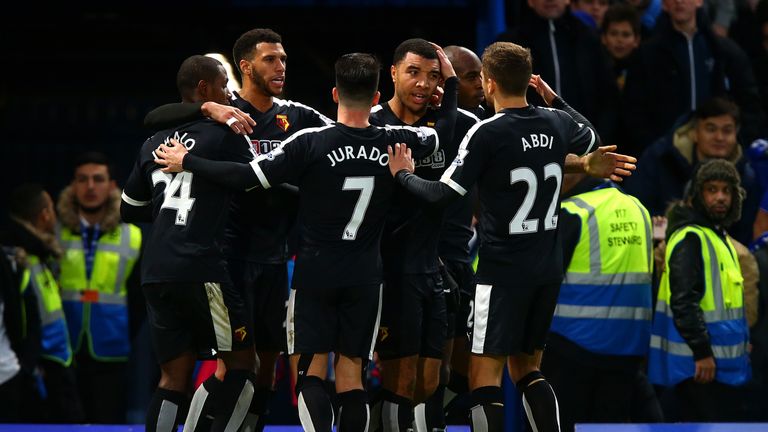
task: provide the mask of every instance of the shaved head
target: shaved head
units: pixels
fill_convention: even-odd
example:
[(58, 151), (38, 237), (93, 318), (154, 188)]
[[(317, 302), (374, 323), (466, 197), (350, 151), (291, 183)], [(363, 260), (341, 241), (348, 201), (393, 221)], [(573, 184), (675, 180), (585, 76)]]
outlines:
[(484, 98), (481, 77), (482, 63), (478, 56), (472, 51), (467, 48), (459, 46), (452, 45), (443, 48), (459, 79), (458, 107), (470, 110), (477, 108), (483, 102)]

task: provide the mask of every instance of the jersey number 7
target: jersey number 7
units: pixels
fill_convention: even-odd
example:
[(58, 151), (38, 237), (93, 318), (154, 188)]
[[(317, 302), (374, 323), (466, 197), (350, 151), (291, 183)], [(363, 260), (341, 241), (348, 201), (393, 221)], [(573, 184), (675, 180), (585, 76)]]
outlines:
[(356, 203), (350, 220), (346, 226), (342, 235), (342, 240), (347, 240), (351, 241), (355, 240), (357, 232), (363, 220), (373, 192), (375, 183), (373, 176), (366, 177), (346, 177), (343, 185), (342, 190), (360, 190), (360, 195)]

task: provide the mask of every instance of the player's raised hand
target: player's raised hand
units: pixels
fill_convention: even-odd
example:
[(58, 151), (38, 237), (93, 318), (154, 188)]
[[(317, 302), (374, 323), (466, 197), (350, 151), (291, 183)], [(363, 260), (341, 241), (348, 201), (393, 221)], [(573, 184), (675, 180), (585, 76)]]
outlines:
[(539, 94), (548, 106), (551, 106), (552, 102), (557, 96), (553, 89), (538, 75), (533, 74), (529, 81), (529, 85)]
[(412, 157), (411, 149), (409, 149), (405, 143), (396, 143), (394, 149), (388, 145), (389, 165), (390, 171), (393, 176), (394, 177), (399, 171), (404, 170), (408, 171), (409, 173), (413, 173), (415, 169), (414, 163)]
[(209, 101), (201, 105), (201, 110), (204, 115), (220, 123), (225, 124), (231, 128), (235, 133), (242, 134), (249, 134), (253, 132), (252, 126), (256, 126), (256, 122), (252, 119), (250, 115), (235, 107), (219, 104), (215, 102)]
[(584, 157), (584, 172), (592, 177), (603, 178), (610, 178), (612, 181), (619, 182), (623, 181), (623, 177), (628, 177), (636, 168), (637, 159), (631, 156), (621, 154), (613, 152), (618, 148), (615, 144), (610, 146), (602, 146)]
[(155, 156), (154, 162), (159, 165), (166, 167), (162, 168), (162, 172), (171, 173), (175, 173), (183, 171), (182, 161), (184, 157), (188, 152), (185, 146), (175, 139), (172, 138), (169, 144), (165, 145), (161, 145), (153, 152), (154, 158)]
[(435, 48), (440, 64), (440, 71), (443, 79), (446, 79), (450, 77), (455, 77), (456, 75), (455, 71), (450, 61), (447, 56), (443, 51), (442, 47), (432, 42), (429, 43)]

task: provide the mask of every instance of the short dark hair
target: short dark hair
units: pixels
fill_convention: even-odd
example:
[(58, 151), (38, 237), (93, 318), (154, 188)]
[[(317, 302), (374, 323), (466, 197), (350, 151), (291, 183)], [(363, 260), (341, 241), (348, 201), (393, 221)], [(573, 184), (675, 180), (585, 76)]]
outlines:
[(194, 99), (194, 95), (199, 81), (213, 82), (220, 73), (219, 67), (223, 65), (217, 60), (211, 57), (200, 55), (192, 55), (183, 61), (177, 73), (177, 88), (184, 101), (190, 101)]
[(730, 100), (719, 97), (715, 97), (706, 101), (699, 106), (694, 113), (694, 120), (699, 121), (708, 118), (729, 115), (734, 119), (736, 126), (740, 126), (740, 111), (737, 105)]
[(11, 216), (27, 222), (32, 222), (40, 213), (45, 208), (44, 189), (41, 185), (34, 183), (24, 183), (13, 189), (10, 195), (8, 209)]
[(625, 3), (617, 3), (610, 6), (607, 10), (604, 16), (601, 30), (602, 34), (606, 32), (612, 23), (627, 22), (629, 23), (636, 37), (641, 35), (641, 18), (635, 7)]
[(356, 105), (367, 105), (371, 103), (375, 94), (378, 89), (379, 78), (381, 66), (379, 61), (374, 55), (365, 53), (349, 53), (341, 56), (335, 63), (335, 73), (336, 85), (339, 96), (345, 104)]
[(529, 49), (510, 42), (496, 42), (485, 48), (482, 58), (482, 69), (485, 77), (494, 79), (502, 92), (509, 95), (521, 96), (526, 94), (532, 73), (532, 57)]
[(236, 64), (239, 64), (240, 60), (249, 60), (256, 46), (260, 43), (282, 43), (282, 39), (280, 35), (271, 29), (267, 28), (256, 28), (248, 31), (242, 34), (236, 41), (233, 47), (233, 58)]
[(104, 153), (96, 151), (87, 151), (77, 156), (74, 166), (73, 171), (76, 171), (80, 166), (88, 164), (105, 165), (110, 179), (113, 178), (113, 168), (109, 159)]
[(404, 59), (409, 52), (410, 52), (427, 59), (432, 60), (438, 59), (437, 53), (434, 47), (429, 42), (424, 39), (418, 38), (414, 38), (403, 41), (395, 50), (393, 60), (393, 65), (396, 65)]

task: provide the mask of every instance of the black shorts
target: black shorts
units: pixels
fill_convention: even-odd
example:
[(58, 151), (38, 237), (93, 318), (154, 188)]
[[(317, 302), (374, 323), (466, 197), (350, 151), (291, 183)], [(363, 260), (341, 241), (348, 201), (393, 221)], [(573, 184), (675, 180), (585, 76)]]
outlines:
[(341, 287), (299, 287), (290, 291), (286, 327), (288, 354), (300, 354), (337, 352), (350, 357), (358, 357), (371, 360), (380, 319), (382, 288), (381, 284), (370, 284)]
[(454, 280), (458, 286), (458, 305), (456, 311), (449, 315), (448, 326), (448, 338), (452, 338), (467, 337), (468, 325), (470, 318), (472, 295), (474, 287), (474, 271), (471, 263), (447, 260), (444, 263), (446, 270)]
[(521, 276), (505, 275), (501, 270), (503, 266), (489, 265), (481, 260), (478, 267), (472, 309), (472, 318), (470, 323), (470, 352), (476, 354), (509, 355), (520, 353), (534, 354), (534, 350), (543, 350), (559, 293), (560, 282), (536, 283), (529, 283), (519, 280)]
[(155, 283), (142, 286), (147, 305), (148, 318), (153, 346), (158, 360), (160, 364), (173, 360), (183, 353), (191, 351), (200, 354), (209, 354), (213, 349), (217, 352), (249, 349), (253, 343), (251, 326), (248, 321), (245, 305), (237, 291), (228, 283)]
[(230, 260), (228, 263), (230, 276), (235, 286), (242, 294), (249, 313), (254, 331), (254, 344), (257, 351), (263, 351), (282, 352), (286, 351), (286, 333), (285, 329), (286, 305), (288, 298), (288, 276), (286, 264), (263, 264), (238, 260)]
[(387, 360), (417, 355), (423, 357), (441, 359), (447, 333), (447, 319), (445, 295), (440, 274), (437, 272), (428, 274), (393, 274), (386, 278), (383, 299), (382, 319), (376, 351), (381, 359)]

